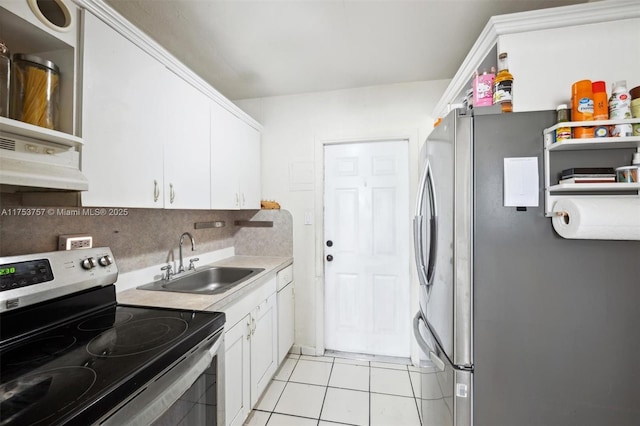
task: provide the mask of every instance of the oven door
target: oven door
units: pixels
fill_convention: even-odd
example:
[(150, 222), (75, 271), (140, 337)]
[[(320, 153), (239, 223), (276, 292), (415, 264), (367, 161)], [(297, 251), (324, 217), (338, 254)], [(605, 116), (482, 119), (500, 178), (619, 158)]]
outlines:
[(224, 337), (222, 329), (195, 349), (140, 391), (112, 414), (97, 424), (108, 426), (119, 426), (123, 425), (138, 426), (213, 425), (224, 426), (224, 412)]

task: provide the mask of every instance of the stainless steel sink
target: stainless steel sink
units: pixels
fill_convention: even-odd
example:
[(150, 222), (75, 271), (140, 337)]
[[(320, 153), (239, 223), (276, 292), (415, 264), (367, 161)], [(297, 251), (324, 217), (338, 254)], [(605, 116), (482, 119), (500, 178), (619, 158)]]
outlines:
[(212, 267), (206, 267), (193, 272), (186, 272), (176, 276), (169, 280), (165, 279), (138, 287), (139, 289), (159, 291), (166, 291), (187, 293), (208, 294), (216, 294), (223, 293), (265, 270), (261, 268)]

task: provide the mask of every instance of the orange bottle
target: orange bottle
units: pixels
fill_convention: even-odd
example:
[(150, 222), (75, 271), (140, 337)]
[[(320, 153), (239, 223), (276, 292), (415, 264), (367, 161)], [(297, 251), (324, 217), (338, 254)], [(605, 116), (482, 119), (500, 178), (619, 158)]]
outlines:
[[(594, 120), (608, 120), (609, 116), (608, 99), (606, 91), (606, 83), (603, 81), (594, 81), (592, 84), (593, 97), (594, 101), (594, 114), (593, 116)], [(609, 126), (599, 126), (594, 129), (594, 137), (605, 137), (609, 136)]]
[(596, 81), (592, 83), (593, 100), (594, 102), (594, 107), (593, 120), (608, 120), (609, 116), (608, 99), (606, 91), (606, 83), (603, 81)]
[[(592, 84), (591, 80), (582, 80), (572, 84), (572, 121), (592, 121), (594, 114), (594, 102)], [(574, 127), (573, 138), (594, 138), (594, 127)]]

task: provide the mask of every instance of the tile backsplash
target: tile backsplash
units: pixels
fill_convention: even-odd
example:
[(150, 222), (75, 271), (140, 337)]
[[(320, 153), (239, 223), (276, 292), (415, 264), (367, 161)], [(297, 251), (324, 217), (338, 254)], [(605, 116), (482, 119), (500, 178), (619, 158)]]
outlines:
[[(192, 234), (196, 242), (196, 250), (193, 254), (187, 241), (182, 249), (190, 255), (234, 247), (237, 255), (291, 256), (293, 252), (292, 241), (292, 215), (286, 210), (236, 211), (139, 209), (103, 209), (72, 207), (13, 207), (4, 205), (0, 210), (0, 257), (57, 250), (58, 236), (66, 234), (85, 234), (93, 236), (93, 247), (110, 246), (122, 273), (170, 261), (178, 256), (178, 246), (180, 235), (187, 230)], [(247, 220), (273, 221), (274, 226), (269, 228), (237, 227), (234, 222)], [(220, 228), (194, 229), (195, 222), (224, 221), (226, 226)], [(33, 214), (26, 216), (27, 210)]]

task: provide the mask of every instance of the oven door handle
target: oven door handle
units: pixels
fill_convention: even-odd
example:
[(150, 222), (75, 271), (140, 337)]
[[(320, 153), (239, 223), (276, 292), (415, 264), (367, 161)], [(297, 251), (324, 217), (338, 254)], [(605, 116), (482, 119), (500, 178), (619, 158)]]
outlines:
[(221, 350), (224, 340), (224, 336), (221, 332), (213, 344), (207, 349), (201, 348), (198, 354), (194, 355), (189, 366), (181, 367), (179, 363), (154, 382), (150, 383), (144, 391), (139, 393), (119, 410), (99, 424), (107, 426), (120, 426), (124, 424), (131, 426), (147, 426), (157, 419), (183, 395), (210, 366), (214, 357)]

